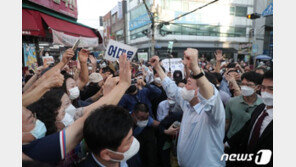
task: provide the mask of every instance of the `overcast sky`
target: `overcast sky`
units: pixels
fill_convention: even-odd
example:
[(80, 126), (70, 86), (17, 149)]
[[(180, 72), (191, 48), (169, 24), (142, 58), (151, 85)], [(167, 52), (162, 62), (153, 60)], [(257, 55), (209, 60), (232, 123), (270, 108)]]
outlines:
[(99, 17), (102, 16), (103, 16), (109, 12), (112, 8), (116, 6), (119, 0), (77, 0), (78, 14), (78, 22), (97, 29), (97, 28), (101, 27), (99, 25)]

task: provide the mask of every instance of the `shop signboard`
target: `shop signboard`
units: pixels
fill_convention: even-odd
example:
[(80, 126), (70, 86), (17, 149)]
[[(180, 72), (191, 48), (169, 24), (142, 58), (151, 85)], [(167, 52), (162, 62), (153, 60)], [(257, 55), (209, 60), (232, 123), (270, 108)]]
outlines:
[(78, 0), (29, 0), (29, 1), (37, 4), (47, 8), (63, 14), (77, 19), (78, 18), (77, 1)]

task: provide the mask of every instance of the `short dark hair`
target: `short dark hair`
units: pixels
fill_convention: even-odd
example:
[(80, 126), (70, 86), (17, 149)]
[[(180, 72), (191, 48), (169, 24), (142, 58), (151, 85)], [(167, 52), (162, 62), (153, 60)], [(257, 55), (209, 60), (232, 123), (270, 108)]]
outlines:
[(133, 112), (138, 113), (139, 111), (148, 113), (149, 111), (148, 105), (144, 103), (137, 103), (134, 108)]
[(263, 80), (263, 76), (262, 75), (257, 73), (253, 71), (248, 72), (244, 73), (241, 77), (241, 80), (245, 79), (247, 80), (255, 83), (255, 85), (261, 85)]
[(86, 120), (84, 124), (83, 133), (85, 141), (89, 149), (95, 154), (99, 155), (101, 150), (107, 148), (116, 151), (121, 144), (123, 139), (127, 136), (128, 133), (131, 129), (133, 125), (132, 119), (128, 111), (121, 107), (113, 105), (105, 105), (93, 111), (93, 112)]
[(215, 72), (211, 74), (215, 75), (219, 83), (220, 82), (221, 82), (223, 78), (221, 74), (216, 72)]
[(227, 66), (227, 68), (235, 68), (236, 64), (234, 63), (229, 63)]
[(273, 80), (273, 70), (272, 69), (270, 70), (265, 73), (264, 72), (263, 79), (268, 79)]
[(57, 128), (55, 124), (56, 120), (56, 116), (58, 115), (57, 111), (58, 111), (62, 104), (61, 100), (63, 95), (65, 94), (65, 93), (64, 89), (60, 88), (52, 88), (51, 90), (46, 93), (36, 102), (28, 106), (28, 109), (37, 115), (37, 118), (45, 124), (47, 130), (46, 135), (49, 135), (54, 133), (57, 132)]
[(205, 72), (205, 75), (206, 77), (209, 81), (210, 82), (215, 85), (219, 84), (216, 82), (218, 81), (215, 75), (209, 72)]
[[(153, 67), (153, 73), (154, 75), (158, 73), (157, 72)], [(166, 72), (165, 68), (162, 66), (160, 67), (162, 68), (164, 72)]]

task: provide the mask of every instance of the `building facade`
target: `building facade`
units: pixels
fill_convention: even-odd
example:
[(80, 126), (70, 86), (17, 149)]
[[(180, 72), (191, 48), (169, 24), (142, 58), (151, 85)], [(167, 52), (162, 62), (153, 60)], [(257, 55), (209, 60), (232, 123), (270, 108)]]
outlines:
[(124, 34), (126, 27), (125, 23), (126, 9), (126, 1), (121, 1), (109, 12), (103, 17), (104, 36), (105, 42), (107, 44), (109, 40), (110, 39), (111, 39), (124, 43), (126, 43), (126, 37)]
[[(155, 47), (155, 53), (161, 56), (166, 56), (168, 43), (170, 41), (174, 41), (173, 57), (182, 57), (184, 49), (191, 47), (199, 49), (200, 53), (209, 58), (214, 58), (213, 52), (217, 49), (221, 49), (230, 57), (238, 53), (240, 45), (249, 44), (250, 42), (250, 33), (252, 29), (252, 21), (246, 18), (247, 14), (254, 12), (254, 0), (229, 0), (219, 1), (204, 8), (172, 22), (169, 24), (161, 26), (156, 26), (164, 22), (172, 20), (180, 15), (193, 10), (212, 1), (210, 0), (154, 0), (154, 10), (156, 13), (156, 18), (155, 38), (156, 42)], [(140, 52), (146, 52), (150, 53), (151, 42), (149, 34), (151, 34), (151, 22), (148, 15), (142, 0), (128, 0), (127, 7), (127, 42), (130, 45), (138, 47)], [(153, 0), (146, 0), (150, 10), (153, 3)], [(244, 53), (242, 56), (249, 53)]]

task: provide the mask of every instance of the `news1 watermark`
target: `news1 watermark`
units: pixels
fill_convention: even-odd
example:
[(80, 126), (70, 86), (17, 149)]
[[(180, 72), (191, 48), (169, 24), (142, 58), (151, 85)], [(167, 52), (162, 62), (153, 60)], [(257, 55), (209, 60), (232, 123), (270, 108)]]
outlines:
[(222, 155), (220, 160), (223, 161), (253, 161), (254, 159), (255, 164), (260, 165), (265, 165), (269, 163), (271, 159), (272, 153), (272, 152), (273, 151), (264, 149), (265, 150), (260, 150), (255, 154), (257, 155), (251, 154), (253, 153), (247, 154), (235, 154), (237, 153), (231, 154), (224, 154)]

